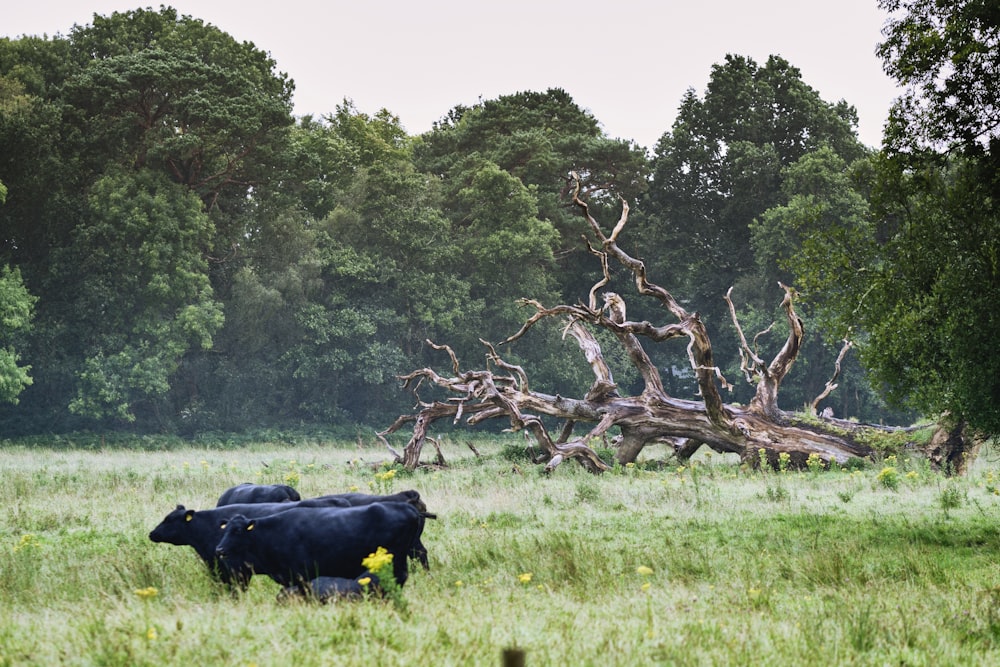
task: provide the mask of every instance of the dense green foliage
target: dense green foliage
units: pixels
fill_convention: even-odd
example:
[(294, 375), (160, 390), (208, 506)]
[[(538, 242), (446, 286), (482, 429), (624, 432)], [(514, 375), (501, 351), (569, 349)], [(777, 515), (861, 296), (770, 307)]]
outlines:
[[(597, 478), (576, 467), (564, 467), (553, 477), (531, 472), (519, 435), (500, 441), (476, 440), (483, 457), (475, 457), (463, 443), (446, 438), (441, 447), (451, 469), (389, 475), (378, 463), (385, 453), (381, 445), (314, 441), (287, 448), (259, 443), (234, 449), (184, 447), (164, 452), (9, 446), (0, 448), (4, 481), (0, 493), (0, 592), (0, 665), (361, 665), (496, 665), (504, 648), (520, 647), (530, 665), (845, 665), (990, 665), (1000, 659), (1000, 601), (996, 587), (1000, 469), (981, 456), (967, 478), (944, 480), (917, 460), (886, 460), (878, 467), (852, 471), (750, 472), (716, 456), (685, 467), (659, 466), (651, 459)], [(424, 527), (431, 570), (414, 569), (402, 592), (406, 609), (385, 601), (336, 602), (324, 606), (275, 600), (280, 587), (267, 577), (255, 577), (246, 596), (232, 597), (212, 582), (192, 548), (152, 543), (147, 534), (178, 502), (197, 510), (212, 506), (223, 489), (246, 480), (291, 483), (305, 496), (359, 489), (384, 492), (415, 488), (438, 517)]]
[[(30, 367), (18, 366), (19, 356), (13, 345), (14, 338), (29, 328), (35, 299), (25, 289), (19, 270), (3, 265), (0, 269), (0, 402), (17, 402), (19, 394), (32, 382), (29, 373)], [(0, 206), (5, 202), (7, 192), (6, 186), (0, 181)]]
[(1000, 14), (995, 3), (972, 0), (954, 3), (884, 1), (879, 4), (892, 13), (880, 51), (887, 71), (907, 89), (891, 111), (884, 152), (853, 163), (829, 152), (804, 157), (786, 168), (786, 203), (769, 211), (755, 226), (755, 242), (795, 276), (794, 283), (805, 292), (830, 331), (855, 337), (870, 377), (889, 398), (927, 414), (947, 412), (985, 433), (1000, 433), (1000, 361), (990, 350), (1000, 331), (994, 303), (1000, 290), (1000, 122), (997, 112), (1000, 94), (997, 55), (1000, 51)]
[(35, 300), (25, 289), (19, 270), (3, 266), (0, 270), (0, 402), (17, 403), (19, 394), (33, 382), (29, 374), (30, 366), (19, 365), (19, 355), (14, 341), (23, 339), (24, 333), (30, 326), (33, 307)]
[[(389, 109), (366, 115), (348, 100), (320, 118), (291, 116), (292, 82), (263, 50), (165, 6), (101, 16), (63, 36), (0, 39), (0, 175), (7, 201), (0, 203), (0, 404), (0, 430), (21, 434), (115, 429), (176, 434), (279, 428), (385, 426), (414, 402), (397, 387), (397, 375), (448, 360), (424, 341), (449, 344), (466, 369), (483, 365), (482, 339), (497, 342), (515, 332), (527, 315), (516, 300), (529, 296), (547, 305), (583, 300), (600, 274), (580, 238), (586, 227), (564, 197), (567, 172), (578, 172), (595, 217), (610, 224), (620, 216), (620, 197), (632, 204), (632, 220), (620, 242), (649, 266), (653, 278), (702, 315), (714, 338), (716, 359), (730, 380), (739, 379), (736, 338), (722, 297), (730, 286), (748, 336), (777, 321), (778, 279), (801, 287), (810, 338), (783, 388), (782, 407), (795, 410), (820, 393), (847, 327), (851, 327), (879, 381), (920, 410), (988, 413), (991, 392), (953, 391), (959, 378), (968, 390), (995, 369), (966, 363), (977, 347), (1000, 336), (984, 323), (963, 330), (964, 318), (985, 315), (996, 291), (995, 226), (991, 205), (997, 185), (985, 136), (964, 115), (944, 114), (942, 122), (969, 125), (918, 144), (972, 136), (981, 152), (938, 166), (907, 167), (858, 143), (855, 110), (845, 101), (826, 103), (791, 64), (776, 55), (762, 65), (733, 54), (713, 69), (704, 95), (685, 94), (676, 121), (649, 156), (632, 142), (607, 138), (596, 119), (561, 89), (521, 92), (449, 110), (430, 132), (410, 137)], [(969, 1), (957, 14), (978, 47), (959, 53), (949, 41), (915, 54), (927, 31), (916, 20), (894, 24), (884, 54), (902, 80), (930, 81), (934, 58), (960, 56), (952, 91), (990, 67), (990, 12)], [(580, 395), (593, 377), (587, 363), (554, 322), (532, 331), (503, 354), (527, 370), (535, 389)], [(876, 421), (899, 416), (885, 408), (855, 356), (848, 356), (832, 403), (838, 415)], [(652, 352), (672, 395), (695, 397), (683, 349), (670, 344)], [(610, 339), (604, 351), (625, 391), (635, 375)], [(900, 104), (892, 137), (905, 138), (926, 125)], [(937, 287), (925, 285), (928, 270), (960, 257)], [(630, 316), (662, 322), (663, 313), (630, 301)], [(970, 114), (990, 84), (981, 84), (964, 102)], [(914, 335), (931, 320), (949, 322), (930, 336)], [(910, 293), (920, 294), (918, 313), (900, 306)], [(754, 388), (743, 384), (732, 398), (745, 402)], [(932, 10), (923, 3), (910, 3), (913, 17)], [(898, 362), (905, 355), (919, 356), (927, 365)], [(779, 324), (763, 344), (784, 339)], [(614, 276), (609, 289), (632, 292)], [(971, 280), (977, 289), (960, 292), (961, 279)], [(938, 243), (943, 229), (956, 246)]]
[(1000, 122), (1000, 109), (997, 105), (1000, 88), (1000, 7), (991, 0), (958, 0), (946, 3), (929, 0), (879, 0), (880, 7), (891, 14), (884, 31), (886, 38), (879, 48), (886, 72), (907, 89), (893, 107), (886, 137), (889, 149), (898, 152), (932, 150), (953, 147), (965, 150), (974, 145), (985, 145), (995, 152)]

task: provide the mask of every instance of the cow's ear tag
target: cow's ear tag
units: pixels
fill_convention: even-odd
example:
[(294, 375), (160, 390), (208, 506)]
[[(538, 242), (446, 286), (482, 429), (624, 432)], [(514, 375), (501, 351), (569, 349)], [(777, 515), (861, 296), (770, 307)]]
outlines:
[(225, 522), (222, 522), (220, 525), (220, 530), (225, 530), (226, 526), (229, 525)]
[(255, 524), (252, 523), (248, 525), (246, 530), (249, 531), (253, 530), (255, 525)]
[(185, 521), (190, 522), (193, 518), (193, 512), (187, 512), (185, 516)]

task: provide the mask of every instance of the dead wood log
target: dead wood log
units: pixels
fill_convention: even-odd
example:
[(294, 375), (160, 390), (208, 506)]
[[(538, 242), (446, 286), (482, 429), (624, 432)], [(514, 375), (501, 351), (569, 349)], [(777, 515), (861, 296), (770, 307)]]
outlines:
[[(756, 467), (763, 458), (776, 464), (781, 453), (788, 453), (793, 465), (804, 465), (810, 454), (841, 465), (853, 457), (870, 458), (874, 452), (860, 432), (818, 419), (799, 419), (779, 409), (779, 389), (801, 350), (805, 325), (795, 310), (795, 289), (779, 283), (783, 296), (781, 306), (789, 328), (788, 338), (769, 363), (757, 351), (757, 336), (751, 346), (741, 329), (730, 292), (725, 295), (740, 340), (741, 370), (746, 380), (756, 384), (756, 393), (748, 406), (724, 404), (721, 391), (731, 387), (713, 360), (713, 345), (697, 312), (688, 312), (669, 291), (649, 279), (643, 262), (624, 251), (618, 242), (628, 223), (629, 206), (621, 200), (622, 211), (610, 234), (605, 234), (580, 196), (580, 179), (572, 173), (567, 191), (589, 230), (588, 250), (600, 263), (600, 276), (589, 290), (586, 303), (546, 306), (535, 299), (521, 301), (535, 310), (516, 333), (496, 345), (483, 341), (487, 357), (484, 369), (463, 371), (452, 348), (427, 341), (432, 348), (448, 354), (452, 374), (443, 375), (428, 367), (401, 377), (403, 387), (413, 392), (417, 400), (415, 414), (401, 416), (379, 436), (384, 437), (412, 423), (412, 433), (401, 458), (407, 469), (416, 467), (430, 426), (440, 418), (472, 425), (495, 419), (506, 419), (511, 430), (529, 433), (541, 451), (547, 473), (569, 458), (595, 474), (609, 469), (610, 463), (601, 459), (591, 443), (607, 441), (610, 432), (618, 430), (613, 440), (616, 463), (632, 463), (647, 445), (668, 443), (679, 457), (689, 457), (703, 445), (718, 452), (738, 454), (742, 460)], [(497, 348), (515, 344), (540, 321), (551, 318), (565, 319), (564, 335), (573, 338), (595, 377), (588, 391), (580, 398), (542, 392), (530, 385), (528, 370), (504, 360)], [(670, 396), (644, 345), (669, 343), (674, 340), (686, 341), (685, 356), (699, 387), (696, 401)], [(612, 290), (601, 292), (612, 283), (609, 266), (613, 262), (625, 269), (639, 297), (654, 299), (672, 319), (663, 323), (629, 320), (624, 296)], [(600, 329), (611, 333), (642, 380), (642, 389), (636, 395), (622, 395), (593, 331)], [(448, 400), (422, 401), (418, 392), (425, 384), (446, 392)], [(556, 438), (551, 437), (543, 419), (554, 419), (563, 424)], [(815, 405), (832, 391), (847, 344), (838, 359), (838, 369)], [(573, 433), (580, 424), (591, 425), (581, 436)]]

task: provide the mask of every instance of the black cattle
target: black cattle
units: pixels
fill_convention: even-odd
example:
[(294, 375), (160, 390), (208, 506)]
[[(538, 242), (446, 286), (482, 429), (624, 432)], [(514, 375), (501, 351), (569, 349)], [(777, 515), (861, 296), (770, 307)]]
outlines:
[(403, 502), (412, 504), (422, 513), (429, 517), (433, 517), (433, 515), (428, 514), (426, 505), (421, 498), (419, 492), (411, 489), (387, 495), (376, 495), (352, 492), (348, 493), (335, 494), (321, 497), (338, 497), (343, 499), (348, 502), (351, 506), (361, 506), (378, 502)]
[(340, 599), (360, 599), (368, 592), (379, 596), (383, 595), (377, 575), (366, 572), (361, 575), (352, 579), (341, 577), (317, 577), (306, 582), (301, 586), (285, 586), (278, 595), (278, 601), (282, 602), (297, 598), (303, 598), (325, 604), (331, 600)]
[(295, 586), (306, 592), (306, 582), (317, 577), (356, 578), (366, 572), (362, 561), (381, 546), (393, 555), (393, 576), (401, 587), (408, 577), (407, 555), (421, 535), (424, 525), (424, 515), (410, 503), (378, 502), (368, 505), (343, 509), (300, 507), (257, 519), (240, 516), (230, 518), (215, 554), (231, 568), (250, 567), (255, 574), (266, 574), (283, 586)]
[(300, 494), (292, 487), (280, 484), (266, 485), (243, 483), (225, 490), (218, 500), (216, 507), (235, 504), (248, 503), (261, 503), (295, 501), (301, 500)]
[(207, 510), (197, 511), (178, 505), (149, 533), (149, 539), (154, 542), (193, 547), (215, 576), (225, 584), (238, 584), (245, 588), (252, 574), (248, 568), (233, 569), (218, 560), (214, 554), (223, 533), (222, 526), (232, 517), (239, 514), (256, 518), (288, 510), (301, 505), (309, 507), (348, 507), (347, 501), (334, 497), (293, 502), (234, 504)]
[[(376, 495), (353, 492), (320, 496), (314, 500), (319, 500), (333, 498), (340, 498), (352, 506), (362, 506), (380, 502), (402, 502), (411, 504), (421, 512), (425, 518), (436, 518), (435, 514), (429, 513), (425, 504), (416, 490), (412, 489), (386, 495)], [(414, 544), (409, 556), (419, 562), (425, 570), (429, 570), (428, 552), (419, 538)]]

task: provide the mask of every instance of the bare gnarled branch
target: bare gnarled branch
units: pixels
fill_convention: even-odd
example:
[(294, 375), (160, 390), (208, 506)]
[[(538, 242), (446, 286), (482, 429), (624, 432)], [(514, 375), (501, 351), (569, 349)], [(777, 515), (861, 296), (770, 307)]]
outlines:
[[(648, 281), (644, 263), (625, 252), (617, 243), (617, 238), (627, 222), (628, 207), (623, 205), (623, 212), (611, 236), (605, 236), (596, 220), (590, 215), (588, 204), (580, 199), (580, 180), (577, 172), (572, 172), (569, 177), (573, 183), (572, 192), (573, 202), (587, 221), (593, 233), (601, 242), (603, 250), (633, 274), (637, 291), (641, 294), (655, 298), (676, 317), (682, 329), (659, 329), (647, 323), (622, 323), (622, 333), (633, 336), (642, 331), (644, 336), (655, 331), (668, 332), (670, 337), (682, 331), (690, 338), (689, 356), (698, 381), (699, 391), (711, 420), (718, 425), (727, 428), (728, 418), (716, 382), (717, 378), (725, 382), (720, 370), (713, 361), (712, 346), (706, 330), (696, 313), (690, 315), (665, 288)], [(647, 391), (663, 393), (662, 382), (649, 370), (655, 371), (638, 342), (619, 335), (629, 352), (630, 358), (640, 371), (647, 370), (644, 376)]]
[(853, 341), (845, 338), (843, 341), (843, 345), (834, 364), (835, 368), (832, 377), (826, 382), (824, 390), (813, 400), (809, 407), (810, 412), (814, 417), (817, 413), (818, 404), (837, 388), (836, 380), (841, 372), (841, 365), (844, 358), (849, 350), (853, 345)]

